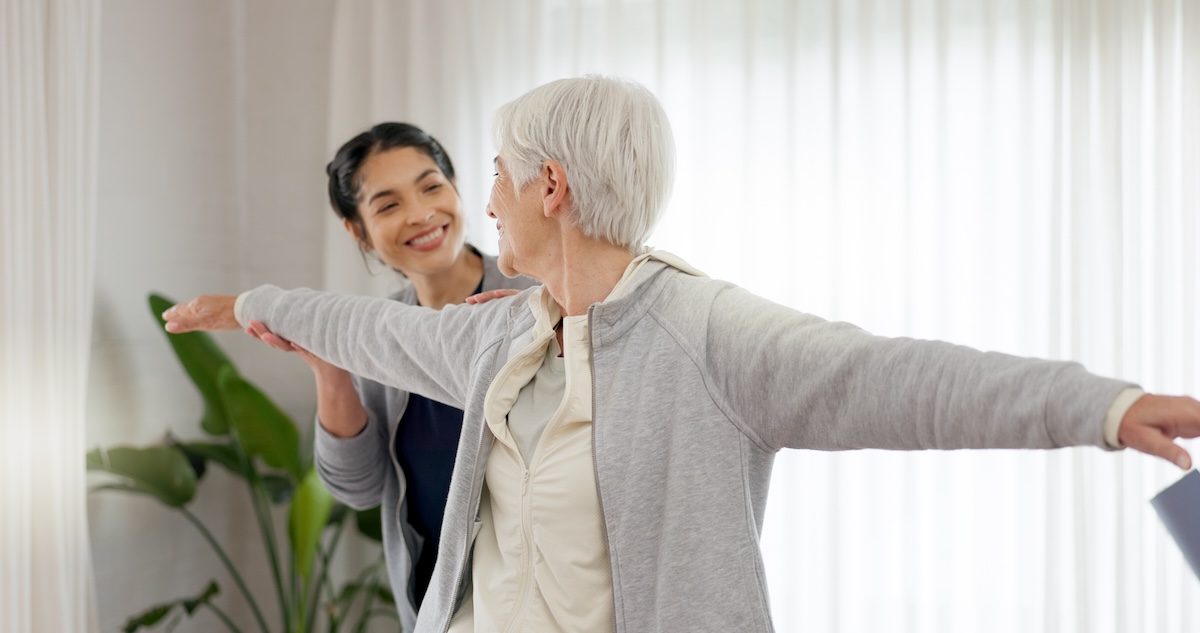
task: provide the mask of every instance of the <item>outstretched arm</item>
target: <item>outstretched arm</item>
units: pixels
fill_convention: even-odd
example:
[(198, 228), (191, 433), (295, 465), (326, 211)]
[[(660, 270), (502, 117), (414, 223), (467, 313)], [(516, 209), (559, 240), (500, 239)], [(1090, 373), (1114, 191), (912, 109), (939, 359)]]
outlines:
[[(504, 317), (512, 301), (502, 299), (475, 306), (450, 306), (440, 311), (412, 306), (390, 300), (325, 293), (304, 289), (287, 291), (271, 286), (263, 286), (242, 295), (241, 299), (228, 295), (206, 295), (175, 306), (164, 314), (169, 332), (239, 329), (239, 321), (261, 321), (270, 331), (338, 367), (386, 385), (421, 394), (452, 405), (463, 406), (467, 383), (482, 337), (493, 320)], [(235, 314), (235, 303), (239, 303), (240, 314)]]
[(1112, 441), (1188, 468), (1191, 456), (1173, 440), (1200, 436), (1200, 404), (1190, 398), (1143, 394), (1124, 414), (1111, 441), (1104, 438), (1105, 417), (1121, 393), (1134, 385), (1088, 373), (1078, 364), (1022, 358), (933, 341), (876, 337), (846, 323), (832, 323), (779, 306), (733, 287), (717, 295), (710, 317), (706, 357), (717, 397), (724, 400), (731, 419), (766, 448), (853, 449), (1051, 448), (1078, 445), (1118, 448)]

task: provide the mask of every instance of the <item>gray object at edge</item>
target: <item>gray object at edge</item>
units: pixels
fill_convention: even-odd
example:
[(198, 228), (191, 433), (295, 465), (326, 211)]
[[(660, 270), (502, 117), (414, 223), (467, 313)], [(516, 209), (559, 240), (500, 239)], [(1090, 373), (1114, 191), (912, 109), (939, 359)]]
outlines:
[(1200, 471), (1193, 470), (1151, 499), (1151, 503), (1197, 577), (1200, 578)]

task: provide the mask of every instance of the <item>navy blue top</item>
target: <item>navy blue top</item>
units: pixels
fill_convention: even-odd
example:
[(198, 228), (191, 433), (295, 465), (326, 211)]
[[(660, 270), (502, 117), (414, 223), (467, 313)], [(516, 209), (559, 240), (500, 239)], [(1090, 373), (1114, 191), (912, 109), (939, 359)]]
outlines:
[[(457, 447), (462, 428), (463, 410), (411, 393), (406, 409), (400, 420), (396, 435), (396, 455), (407, 481), (406, 505), (409, 523), (425, 541), (414, 563), (412, 576), (413, 604), (419, 608), (429, 583), (436, 560), (444, 511), (446, 505)], [(482, 279), (475, 293), (483, 292)]]
[(398, 461), (406, 476), (407, 482), (406, 502), (409, 522), (424, 539), (424, 544), (414, 564), (413, 577), (414, 604), (419, 606), (429, 583), (436, 560), (442, 522), (459, 438), (462, 428), (463, 411), (416, 394), (410, 394), (408, 405), (401, 419), (396, 436), (396, 449)]

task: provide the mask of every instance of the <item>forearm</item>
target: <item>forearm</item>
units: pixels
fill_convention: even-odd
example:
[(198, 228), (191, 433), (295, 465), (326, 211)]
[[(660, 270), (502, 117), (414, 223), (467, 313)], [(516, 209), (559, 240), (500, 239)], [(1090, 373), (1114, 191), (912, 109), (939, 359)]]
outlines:
[(351, 374), (343, 370), (331, 367), (316, 373), (317, 409), (318, 422), (325, 431), (338, 438), (347, 438), (357, 436), (367, 426), (367, 414), (354, 387)]
[(362, 377), (406, 391), (418, 393), (460, 407), (480, 330), (504, 309), (505, 300), (493, 301), (481, 306), (451, 306), (439, 311), (407, 305), (395, 301), (317, 292), (305, 289), (286, 291), (270, 286), (262, 286), (239, 297), (236, 310), (239, 322), (261, 321), (273, 332), (328, 362)]
[(1116, 446), (1104, 439), (1105, 416), (1121, 392), (1132, 384), (1091, 375), (1076, 364), (1051, 362), (980, 351), (942, 342), (876, 337), (847, 324), (827, 322), (770, 304), (739, 290), (713, 310), (708, 352), (718, 397), (728, 399), (737, 419), (765, 446), (829, 449), (878, 448), (892, 449), (1017, 448), (1049, 448), (1075, 445)]
[[(348, 373), (350, 391), (336, 394), (339, 399), (349, 393), (362, 416), (348, 418), (347, 435), (337, 435), (338, 429), (332, 429), (320, 412), (322, 402), (318, 403), (318, 424), (315, 430), (314, 447), (314, 466), (328, 489), (340, 501), (355, 509), (364, 509), (377, 504), (381, 501), (386, 482), (391, 475), (392, 467), (388, 451), (389, 431), (387, 424), (388, 413), (385, 407), (372, 405), (373, 400), (354, 384), (358, 381)], [(325, 414), (334, 423), (333, 414)]]

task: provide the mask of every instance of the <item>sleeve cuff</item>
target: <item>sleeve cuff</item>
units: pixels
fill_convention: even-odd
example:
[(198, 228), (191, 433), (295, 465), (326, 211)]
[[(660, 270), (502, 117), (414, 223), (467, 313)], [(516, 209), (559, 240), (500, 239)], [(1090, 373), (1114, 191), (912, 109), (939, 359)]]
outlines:
[(1120, 425), (1127, 411), (1145, 392), (1139, 388), (1127, 388), (1119, 394), (1110, 407), (1105, 417), (1103, 433), (1107, 446), (1114, 449), (1125, 448), (1118, 438)]
[(247, 327), (247, 323), (243, 320), (242, 313), (242, 307), (245, 299), (249, 292), (249, 290), (238, 295), (234, 305), (234, 313), (235, 319), (243, 329)]

